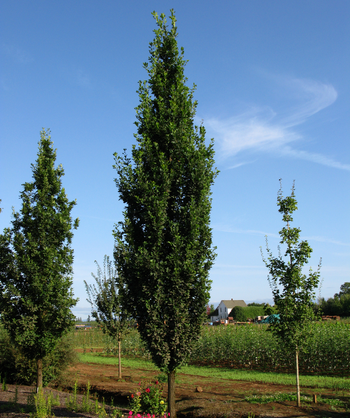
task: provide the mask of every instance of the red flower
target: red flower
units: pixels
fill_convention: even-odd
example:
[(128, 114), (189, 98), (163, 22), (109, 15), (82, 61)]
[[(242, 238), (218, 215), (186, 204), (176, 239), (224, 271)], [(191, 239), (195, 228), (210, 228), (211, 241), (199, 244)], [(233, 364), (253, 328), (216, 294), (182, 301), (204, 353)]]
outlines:
[(150, 388), (146, 388), (146, 392), (149, 393), (150, 392)]
[(158, 384), (160, 383), (157, 381), (155, 381), (156, 386)]

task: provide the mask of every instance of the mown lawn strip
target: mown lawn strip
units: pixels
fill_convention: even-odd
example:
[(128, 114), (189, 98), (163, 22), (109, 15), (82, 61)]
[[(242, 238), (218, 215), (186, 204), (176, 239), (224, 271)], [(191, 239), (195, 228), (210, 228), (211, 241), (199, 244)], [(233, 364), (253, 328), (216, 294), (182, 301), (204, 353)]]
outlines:
[[(295, 374), (289, 374), (266, 372), (261, 372), (249, 370), (240, 370), (234, 369), (216, 368), (204, 366), (183, 366), (178, 373), (212, 378), (217, 379), (237, 380), (285, 385), (295, 385)], [(350, 378), (340, 377), (318, 376), (300, 376), (300, 384), (304, 387), (329, 388), (329, 389), (350, 391)], [(92, 363), (116, 365), (119, 359), (113, 357), (106, 357), (99, 354), (88, 353), (84, 354), (79, 354), (79, 361), (86, 363)], [(159, 370), (152, 362), (145, 360), (138, 359), (122, 358), (122, 366), (139, 369), (152, 370)]]

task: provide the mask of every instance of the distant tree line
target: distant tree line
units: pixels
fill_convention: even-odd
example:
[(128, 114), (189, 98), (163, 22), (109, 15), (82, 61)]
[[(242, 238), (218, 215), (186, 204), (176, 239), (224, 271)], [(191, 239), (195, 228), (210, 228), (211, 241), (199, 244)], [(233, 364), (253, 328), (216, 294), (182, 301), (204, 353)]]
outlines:
[(335, 315), (343, 317), (350, 317), (350, 282), (346, 282), (340, 286), (340, 292), (335, 294), (333, 298), (328, 298), (326, 301), (323, 297), (319, 302), (319, 306), (323, 315), (329, 315), (333, 316)]

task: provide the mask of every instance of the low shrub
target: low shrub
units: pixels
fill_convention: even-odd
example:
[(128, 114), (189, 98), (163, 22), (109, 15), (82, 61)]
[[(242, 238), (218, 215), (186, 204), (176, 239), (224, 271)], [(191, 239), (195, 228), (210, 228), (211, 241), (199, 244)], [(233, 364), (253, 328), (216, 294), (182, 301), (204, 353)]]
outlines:
[[(20, 384), (31, 385), (36, 382), (37, 374), (37, 363), (33, 360), (29, 360), (22, 351), (14, 347), (6, 330), (0, 324), (0, 368), (2, 376), (6, 376), (6, 382), (12, 384)], [(69, 365), (77, 361), (77, 356), (73, 346), (72, 333), (70, 333), (61, 338), (54, 351), (48, 355), (43, 360), (43, 385), (45, 386), (52, 381), (58, 379)]]

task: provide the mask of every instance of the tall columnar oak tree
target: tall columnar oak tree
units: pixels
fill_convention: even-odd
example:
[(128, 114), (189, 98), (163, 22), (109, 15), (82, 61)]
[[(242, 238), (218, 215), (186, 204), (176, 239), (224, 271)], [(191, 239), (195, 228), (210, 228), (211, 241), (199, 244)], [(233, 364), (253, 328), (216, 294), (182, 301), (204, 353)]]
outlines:
[(54, 167), (56, 155), (48, 130), (42, 130), (39, 145), (38, 159), (32, 167), (34, 182), (24, 184), (24, 189), (21, 193), (22, 207), (19, 214), (15, 212), (11, 228), (6, 228), (0, 238), (0, 284), (2, 292), (0, 298), (1, 320), (10, 335), (14, 345), (18, 346), (26, 357), (37, 360), (37, 388), (42, 387), (42, 359), (55, 348), (58, 341), (74, 322), (74, 316), (70, 310), (77, 302), (72, 293), (72, 274), (73, 252), (70, 246), (73, 237), (72, 228), (78, 228), (78, 219), (73, 221), (70, 214), (76, 202), (69, 202), (60, 180), (64, 173), (62, 166)]
[(312, 250), (307, 241), (299, 241), (301, 229), (289, 227), (293, 220), (292, 214), (297, 208), (297, 202), (295, 198), (295, 187), (293, 182), (291, 195), (284, 198), (282, 192), (282, 184), (278, 193), (277, 204), (279, 208), (279, 212), (283, 214), (283, 220), (286, 224), (279, 233), (281, 238), (280, 244), (286, 244), (286, 250), (283, 258), (280, 252), (278, 258), (273, 256), (266, 239), (267, 259), (262, 254), (263, 260), (269, 271), (268, 280), (273, 293), (273, 298), (279, 314), (279, 319), (275, 319), (269, 328), (295, 353), (296, 365), (296, 375), (297, 403), (300, 407), (299, 364), (299, 354), (303, 349), (303, 344), (306, 340), (308, 335), (308, 325), (316, 318), (313, 307), (316, 296), (315, 290), (319, 284), (321, 261), (316, 272), (310, 270), (308, 275), (303, 274), (302, 269), (311, 256)]
[(135, 137), (138, 143), (132, 150), (132, 159), (115, 154), (116, 168), (118, 175), (116, 182), (121, 200), (125, 203), (124, 220), (115, 228), (116, 248), (114, 254), (119, 273), (124, 278), (126, 286), (126, 303), (131, 314), (137, 321), (141, 337), (146, 343), (155, 364), (168, 373), (168, 407), (172, 417), (176, 415), (174, 391), (175, 371), (186, 359), (199, 335), (201, 323), (205, 318), (210, 288), (209, 272), (215, 256), (210, 225), (211, 188), (218, 171), (213, 169), (214, 161), (213, 139), (206, 147), (204, 126), (194, 127), (194, 117), (197, 104), (193, 99), (194, 87), (190, 90), (185, 84), (184, 68), (186, 63), (183, 49), (179, 52), (176, 39), (177, 35), (176, 19), (171, 9), (171, 28), (167, 28), (165, 15), (153, 13), (158, 26), (154, 40), (150, 44), (149, 63), (143, 64), (149, 76), (148, 81), (139, 82), (140, 105), (136, 108), (137, 117)]
[(95, 261), (97, 265), (97, 276), (92, 273), (97, 285), (89, 285), (84, 281), (88, 297), (87, 301), (91, 304), (93, 317), (102, 328), (103, 332), (109, 335), (118, 342), (118, 355), (119, 359), (118, 376), (120, 380), (122, 376), (121, 363), (121, 343), (123, 335), (128, 331), (130, 323), (127, 312), (122, 301), (122, 295), (123, 281), (121, 277), (117, 275), (116, 271), (113, 267), (109, 257), (105, 255), (103, 266), (103, 273), (99, 264)]

